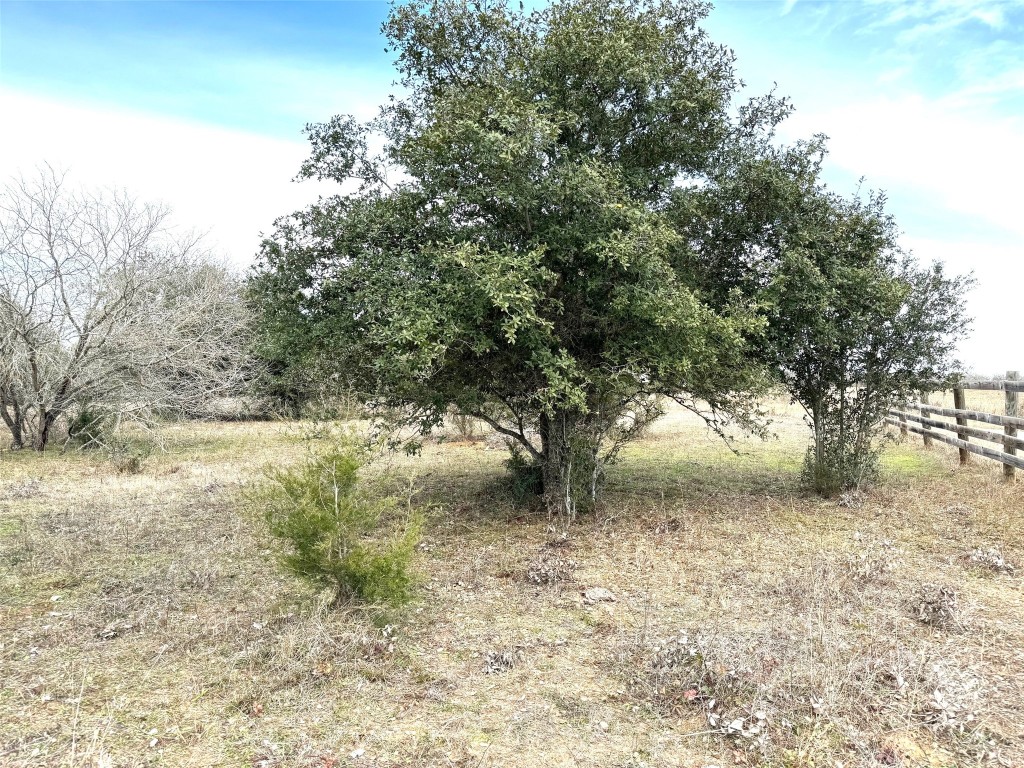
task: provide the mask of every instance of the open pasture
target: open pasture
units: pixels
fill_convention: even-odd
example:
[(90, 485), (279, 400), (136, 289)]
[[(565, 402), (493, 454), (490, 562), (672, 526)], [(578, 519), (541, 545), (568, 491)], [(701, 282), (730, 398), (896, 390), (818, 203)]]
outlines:
[(955, 450), (913, 439), (886, 452), (884, 484), (834, 501), (808, 496), (797, 487), (807, 434), (794, 409), (778, 403), (775, 440), (737, 439), (735, 456), (694, 418), (674, 410), (611, 469), (603, 502), (562, 537), (542, 512), (514, 505), (501, 481), (504, 452), (493, 439), (432, 441), (419, 458), (394, 458), (376, 465), (399, 494), (410, 493), (429, 519), (416, 557), (417, 599), (400, 613), (380, 617), (354, 607), (338, 610), (277, 567), (261, 523), (243, 511), (242, 492), (265, 464), (299, 461), (316, 442), (309, 425), (279, 423), (179, 424), (161, 429), (162, 449), (152, 453), (137, 474), (125, 474), (97, 453), (4, 454), (0, 481), (0, 765), (13, 766), (590, 766), (605, 768), (689, 766), (1024, 766), (1024, 602), (1021, 591), (1024, 541), (1021, 487), (1002, 483), (1000, 465), (980, 460), (960, 469)]

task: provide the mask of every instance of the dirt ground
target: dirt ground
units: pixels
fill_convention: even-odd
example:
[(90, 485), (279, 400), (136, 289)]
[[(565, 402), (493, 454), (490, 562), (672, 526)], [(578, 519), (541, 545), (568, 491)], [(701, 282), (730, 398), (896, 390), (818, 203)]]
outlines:
[[(515, 506), (502, 486), (504, 452), (490, 440), (447, 440), (381, 466), (397, 488), (407, 488), (429, 520), (414, 564), (421, 580), (411, 607), (383, 617), (355, 607), (340, 610), (280, 569), (258, 516), (244, 512), (241, 491), (268, 464), (295, 462), (320, 443), (313, 425), (278, 423), (182, 424), (160, 430), (161, 445), (132, 469), (97, 453), (3, 454), (0, 477), (0, 766), (591, 766), (605, 768), (750, 766), (1024, 766), (1024, 518), (1021, 485), (1003, 483), (999, 465), (979, 458), (961, 469), (954, 448), (909, 440), (886, 451), (884, 482), (863, 493), (828, 501), (802, 493), (797, 482), (807, 434), (794, 409), (775, 404), (776, 440), (738, 439), (736, 456), (692, 417), (674, 410), (611, 468), (603, 503), (562, 538), (541, 511)], [(994, 393), (980, 393), (967, 404), (1001, 412)]]

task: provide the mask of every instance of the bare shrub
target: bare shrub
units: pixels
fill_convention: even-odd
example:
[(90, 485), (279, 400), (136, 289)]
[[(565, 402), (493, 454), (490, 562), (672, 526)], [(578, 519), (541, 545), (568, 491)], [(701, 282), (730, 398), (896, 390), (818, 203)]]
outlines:
[(838, 506), (846, 508), (855, 509), (862, 507), (866, 498), (864, 493), (857, 489), (854, 489), (840, 494), (837, 503)]
[[(982, 725), (984, 682), (974, 667), (953, 656), (945, 646), (930, 645), (912, 649), (895, 640), (878, 638), (862, 646), (850, 646), (840, 637), (811, 632), (806, 638), (783, 631), (748, 634), (706, 631), (694, 635), (684, 632), (652, 642), (639, 657), (640, 665), (629, 683), (634, 696), (668, 715), (698, 714), (706, 724), (706, 733), (720, 737), (734, 749), (753, 754), (742, 759), (765, 765), (832, 765), (840, 753), (860, 752), (866, 765), (873, 765), (890, 747), (879, 734), (925, 727), (937, 740), (960, 753), (975, 741), (986, 742)], [(865, 722), (875, 723), (877, 728), (864, 730)], [(894, 764), (901, 764), (893, 747)]]
[(980, 697), (980, 682), (977, 678), (961, 675), (955, 678), (947, 676), (942, 667), (936, 667), (936, 686), (919, 713), (922, 719), (932, 730), (942, 733), (962, 734), (974, 727), (979, 714), (977, 701)]
[(510, 671), (513, 668), (523, 659), (524, 655), (522, 649), (516, 648), (508, 648), (488, 651), (484, 656), (486, 674), (499, 674)]
[(467, 441), (471, 441), (475, 440), (481, 436), (480, 422), (475, 418), (457, 411), (453, 410), (449, 415), (448, 421), (455, 434), (460, 440)]
[(11, 434), (13, 448), (45, 449), (63, 418), (88, 413), (87, 422), (75, 416), (70, 426), (89, 444), (125, 418), (145, 419), (168, 413), (189, 414), (200, 412), (211, 399), (240, 393), (256, 371), (248, 355), (251, 314), (242, 297), (241, 281), (212, 259), (197, 236), (174, 234), (167, 224), (168, 210), (140, 202), (123, 191), (88, 193), (71, 190), (62, 174), (46, 166), (34, 180), (14, 179), (0, 191), (0, 414)]
[(550, 585), (574, 581), (574, 574), (579, 564), (574, 560), (562, 557), (546, 551), (528, 565), (526, 573), (527, 582), (539, 585)]
[(977, 511), (972, 506), (958, 502), (944, 506), (940, 511), (944, 514), (966, 521), (973, 519), (977, 515)]
[(953, 588), (945, 585), (926, 583), (921, 586), (913, 600), (911, 606), (914, 617), (923, 624), (942, 629), (959, 629), (963, 627), (958, 594)]
[(135, 444), (120, 440), (113, 440), (106, 447), (106, 452), (111, 463), (119, 474), (136, 475), (142, 472), (147, 460), (152, 452), (152, 447), (144, 444)]
[(865, 658), (854, 679), (863, 692), (869, 709), (893, 723), (921, 723), (938, 735), (961, 735), (976, 726), (981, 713), (983, 682), (977, 674), (969, 669), (962, 669), (939, 649), (928, 648), (915, 652), (903, 647), (897, 647), (881, 655)]
[(766, 750), (769, 739), (769, 714), (760, 704), (760, 688), (754, 681), (755, 671), (743, 663), (747, 660), (738, 646), (729, 643), (720, 637), (692, 637), (685, 632), (654, 643), (643, 677), (634, 679), (634, 687), (639, 686), (650, 700), (671, 713), (687, 707), (699, 708), (706, 719), (710, 731), (729, 738), (742, 748)]
[(37, 479), (32, 478), (10, 484), (0, 494), (0, 499), (9, 500), (21, 500), (34, 498), (42, 495), (41, 482)]
[(848, 573), (853, 580), (859, 584), (863, 584), (881, 582), (901, 566), (903, 550), (896, 546), (894, 542), (888, 539), (874, 540), (868, 540), (857, 532), (855, 539), (862, 542), (862, 546), (856, 551), (845, 556), (845, 563)]
[(964, 557), (969, 565), (996, 573), (1013, 574), (1016, 569), (1014, 565), (1008, 562), (999, 548), (994, 547), (978, 547)]

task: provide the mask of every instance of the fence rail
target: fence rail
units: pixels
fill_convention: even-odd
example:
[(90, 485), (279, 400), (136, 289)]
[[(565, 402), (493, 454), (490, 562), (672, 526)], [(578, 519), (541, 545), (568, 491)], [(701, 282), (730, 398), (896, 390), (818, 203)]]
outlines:
[[(998, 461), (1013, 468), (1024, 469), (1024, 458), (1007, 454), (994, 449), (972, 443), (952, 436), (939, 433), (911, 424), (906, 424), (906, 430), (924, 436), (928, 436), (935, 440), (948, 444), (978, 455)], [(905, 426), (898, 420), (887, 416), (886, 422), (895, 426)]]
[(903, 407), (912, 410), (920, 411), (924, 414), (928, 413), (952, 417), (959, 417), (967, 420), (983, 422), (1005, 427), (1007, 426), (1024, 428), (1024, 418), (1015, 417), (963, 409), (939, 407), (925, 403), (913, 403)]
[[(953, 390), (955, 408), (949, 408), (928, 404), (928, 393), (921, 393), (921, 402), (907, 404), (901, 409), (891, 409), (885, 420), (887, 424), (899, 427), (903, 434), (914, 433), (922, 436), (925, 447), (930, 447), (933, 440), (957, 447), (961, 464), (968, 463), (972, 454), (1001, 462), (1005, 479), (1012, 480), (1016, 469), (1024, 469), (1024, 458), (1017, 456), (1017, 449), (1024, 449), (1024, 439), (1018, 438), (1018, 428), (1024, 428), (1024, 420), (1019, 413), (1018, 393), (1024, 392), (1024, 384), (1016, 371), (1009, 371), (1005, 379), (982, 380), (972, 379), (958, 381)], [(971, 410), (966, 407), (965, 390), (1003, 391), (1005, 395), (1005, 413), (999, 414)], [(1003, 432), (968, 426), (968, 420), (1003, 427)], [(971, 437), (1002, 445), (1002, 450), (969, 442)], [(936, 419), (930, 416), (943, 416), (955, 419), (955, 423)]]
[(959, 381), (957, 388), (968, 390), (979, 390), (1017, 392), (1024, 392), (1024, 381), (1020, 380), (1008, 379), (995, 379), (991, 380), (977, 379), (967, 379)]
[[(957, 424), (953, 425), (947, 422), (916, 415), (895, 410), (890, 410), (888, 415), (903, 418), (920, 424), (922, 428), (950, 429), (957, 432), (959, 436), (963, 435), (1022, 449), (1024, 449), (1024, 438), (1010, 436), (1005, 433)], [(895, 426), (902, 426), (898, 421)]]

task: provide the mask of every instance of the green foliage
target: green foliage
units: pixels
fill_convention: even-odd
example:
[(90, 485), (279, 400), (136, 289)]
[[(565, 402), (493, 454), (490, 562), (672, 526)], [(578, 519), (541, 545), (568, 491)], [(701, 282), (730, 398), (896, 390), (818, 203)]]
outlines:
[[(880, 427), (888, 409), (907, 399), (914, 390), (938, 388), (956, 372), (955, 346), (968, 327), (963, 297), (972, 279), (945, 275), (941, 265), (921, 266), (899, 247), (899, 230), (885, 210), (884, 196), (846, 199), (825, 188), (818, 178), (824, 149), (822, 136), (790, 147), (775, 147), (762, 136), (751, 135), (733, 144), (715, 171), (715, 182), (671, 203), (676, 222), (694, 246), (686, 258), (704, 297), (712, 307), (724, 308), (739, 295), (756, 306), (765, 323), (761, 337), (752, 339), (749, 348), (780, 380), (795, 401), (803, 405), (815, 441), (803, 472), (807, 485), (827, 495), (871, 480), (877, 473)], [(771, 102), (752, 103), (753, 110), (775, 108)]]
[(286, 568), (315, 585), (332, 589), (338, 602), (354, 599), (397, 606), (410, 600), (413, 579), (409, 566), (419, 536), (420, 520), (415, 515), (399, 516), (392, 501), (371, 498), (361, 487), (359, 472), (365, 457), (351, 444), (343, 443), (333, 449), (314, 456), (299, 467), (267, 470), (268, 482), (252, 495), (252, 503), (260, 508), (271, 534), (285, 543), (286, 548), (280, 558)]
[(543, 467), (527, 456), (523, 450), (518, 444), (510, 442), (509, 447), (510, 456), (503, 462), (508, 472), (506, 484), (513, 503), (520, 505), (524, 504), (536, 498), (543, 491)]
[[(751, 239), (742, 226), (700, 201), (737, 179), (736, 167), (754, 180), (757, 163), (733, 160), (766, 153), (775, 126), (790, 110), (784, 101), (768, 95), (735, 109), (739, 84), (730, 50), (714, 43), (699, 26), (709, 7), (695, 0), (563, 0), (527, 14), (505, 3), (417, 0), (395, 7), (384, 27), (401, 73), (404, 95), (394, 97), (366, 125), (344, 115), (307, 128), (313, 151), (300, 176), (361, 185), (357, 194), (333, 196), (278, 222), (251, 282), (251, 296), (262, 312), (265, 343), (284, 361), (322, 360), (371, 398), (372, 411), (386, 427), (415, 426), (425, 432), (441, 424), (450, 409), (480, 419), (511, 439), (543, 470), (544, 489), (552, 508), (571, 514), (594, 503), (604, 464), (637, 432), (621, 424), (658, 394), (678, 399), (718, 428), (730, 417), (750, 426), (767, 376), (751, 345), (765, 327), (757, 302), (739, 291), (711, 292), (693, 268), (710, 215), (726, 222), (718, 228)], [(764, 162), (784, 177), (803, 165), (769, 156)], [(810, 150), (802, 145), (791, 152), (802, 159)]]
[(108, 414), (100, 412), (86, 405), (81, 407), (69, 417), (67, 429), (69, 438), (83, 448), (88, 449), (98, 448), (104, 445), (106, 435), (110, 426), (110, 419)]
[(823, 420), (813, 435), (814, 445), (808, 447), (801, 472), (801, 482), (804, 487), (812, 490), (825, 497), (835, 496), (842, 491), (863, 486), (878, 478), (881, 448), (877, 441), (866, 439), (872, 435), (854, 434), (844, 434), (837, 428), (836, 419)]
[(289, 343), (287, 339), (264, 333), (254, 341), (253, 355), (261, 364), (260, 374), (253, 384), (253, 391), (268, 403), (266, 409), (268, 413), (287, 418), (345, 420), (360, 418), (364, 415), (363, 403), (365, 396), (355, 390), (345, 376), (333, 367), (332, 363), (314, 355), (302, 355), (290, 356), (291, 350), (276, 348), (277, 343)]
[(249, 287), (262, 316), (264, 344), (290, 367), (313, 360), (369, 397), (371, 411), (383, 427), (432, 429), (452, 410), (480, 419), (519, 445), (523, 456), (509, 467), (524, 479), (537, 466), (550, 508), (571, 516), (594, 505), (605, 465), (659, 413), (658, 396), (669, 397), (700, 414), (719, 432), (730, 418), (754, 430), (760, 425), (756, 401), (773, 373), (805, 408), (816, 440), (807, 475), (812, 486), (828, 492), (868, 480), (876, 468), (878, 428), (887, 409), (917, 388), (936, 386), (953, 374), (952, 347), (965, 328), (962, 295), (970, 281), (917, 265), (898, 248), (896, 229), (880, 198), (844, 200), (820, 185), (823, 136), (782, 146), (774, 131), (792, 107), (773, 93), (736, 104), (740, 84), (730, 50), (711, 41), (699, 25), (709, 6), (696, 0), (559, 0), (529, 14), (500, 1), (416, 0), (394, 7), (385, 26), (405, 88), (367, 124), (342, 115), (307, 129), (313, 150), (300, 176), (360, 185), (356, 194), (334, 196), (278, 222)]
[(774, 307), (768, 346), (790, 395), (805, 408), (815, 444), (806, 457), (804, 477), (807, 485), (828, 496), (876, 478), (878, 466), (878, 436), (888, 410), (912, 397), (916, 391), (940, 388), (956, 373), (955, 344), (968, 330), (963, 298), (972, 281), (969, 277), (946, 277), (940, 264), (922, 268), (899, 247), (896, 226), (884, 210), (884, 198), (877, 196), (865, 202), (816, 191), (806, 202), (798, 224), (785, 239), (779, 263), (767, 293)]

